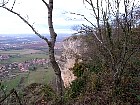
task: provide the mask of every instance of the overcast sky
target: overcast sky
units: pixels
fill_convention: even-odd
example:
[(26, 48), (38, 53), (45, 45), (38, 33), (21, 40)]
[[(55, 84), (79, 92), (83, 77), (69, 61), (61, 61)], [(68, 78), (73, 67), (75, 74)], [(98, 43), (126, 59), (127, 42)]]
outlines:
[[(88, 9), (85, 9), (85, 4), (84, 6), (82, 0), (54, 0), (54, 5), (53, 18), (53, 22), (55, 30), (58, 33), (73, 33), (72, 29), (70, 28), (74, 25), (79, 25), (84, 23), (85, 24), (90, 24), (79, 17), (75, 15), (72, 15), (64, 12), (72, 12), (84, 14), (89, 18), (92, 16), (89, 12), (88, 14)], [(37, 31), (42, 34), (43, 33), (49, 33), (48, 29), (47, 20), (47, 9), (42, 0), (16, 0), (16, 3), (13, 10), (19, 13), (28, 20), (30, 24), (33, 24)], [(4, 9), (0, 8), (0, 34), (33, 34), (33, 33), (29, 26), (26, 25), (23, 21), (13, 14), (9, 12)], [(10, 0), (10, 3), (6, 6), (10, 7), (12, 6), (11, 3), (13, 3), (13, 0)], [(47, 3), (50, 0), (46, 0)], [(76, 17), (78, 19), (73, 19)], [(0, 1), (4, 1), (2, 0), (0, 0)], [(95, 1), (94, 4), (96, 4)], [(103, 5), (105, 5), (104, 3)], [(92, 21), (94, 21), (93, 19)]]
[[(54, 5), (53, 18), (53, 22), (55, 30), (58, 33), (72, 33), (71, 27), (74, 25), (81, 24), (83, 23), (83, 20), (79, 19), (75, 20), (74, 21), (73, 16), (68, 13), (64, 13), (69, 11), (73, 12), (77, 12), (83, 11), (84, 7), (82, 1), (83, 0), (54, 0)], [(29, 24), (34, 24), (34, 26), (39, 33), (48, 33), (47, 16), (47, 9), (42, 1), (43, 0), (17, 0), (14, 10), (15, 11), (19, 13), (24, 17), (31, 23)], [(13, 14), (9, 12), (4, 9), (0, 8), (0, 34), (16, 34), (33, 33), (31, 29), (23, 22), (18, 17)], [(9, 2), (9, 7), (11, 6)], [(47, 1), (49, 0), (45, 0)]]

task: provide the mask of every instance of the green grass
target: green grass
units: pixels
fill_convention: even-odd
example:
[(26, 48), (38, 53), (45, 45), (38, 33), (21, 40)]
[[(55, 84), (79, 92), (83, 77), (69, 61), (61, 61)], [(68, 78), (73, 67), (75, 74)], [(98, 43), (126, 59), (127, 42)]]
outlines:
[(18, 54), (23, 55), (27, 54), (36, 53), (40, 52), (40, 50), (28, 49), (24, 49), (20, 50), (12, 50), (4, 51), (0, 51), (0, 54), (6, 54), (13, 55)]
[(5, 88), (6, 86), (6, 92), (10, 91), (12, 89), (17, 87), (20, 81), (21, 77), (20, 75), (18, 76), (17, 76), (13, 79), (2, 82), (2, 86), (3, 84)]
[(44, 53), (39, 53), (41, 54), (38, 53), (36, 54), (24, 55), (24, 57), (32, 59), (35, 58), (48, 58), (48, 55)]
[(43, 83), (47, 84), (48, 83), (53, 79), (55, 75), (53, 70), (50, 66), (48, 69), (43, 69), (45, 68), (41, 67), (40, 68), (39, 67), (37, 71), (30, 71), (27, 81), (26, 85), (27, 84), (28, 85), (32, 83)]
[(3, 87), (6, 87), (6, 92), (7, 92), (14, 88), (18, 88), (18, 89), (22, 87), (19, 87), (19, 84), (22, 77), (23, 77), (25, 78), (23, 82), (22, 86), (27, 86), (33, 83), (40, 83), (47, 84), (53, 79), (55, 75), (53, 70), (50, 66), (48, 69), (44, 69), (44, 67), (40, 67), (35, 71), (31, 71), (28, 73), (29, 72), (17, 73), (17, 76), (15, 78), (6, 80), (3, 82), (1, 83), (5, 86)]
[[(43, 69), (46, 67), (42, 67), (38, 66), (36, 71), (30, 71), (29, 73), (27, 72), (23, 72), (17, 71), (15, 72), (17, 76), (16, 77), (12, 79), (7, 79), (3, 81), (5, 82), (1, 83), (6, 87), (7, 87), (7, 91), (11, 90), (13, 88), (19, 88), (17, 89), (21, 88), (19, 84), (21, 80), (21, 78), (24, 78), (23, 83), (20, 85), (25, 86), (26, 86), (32, 83), (42, 83), (47, 84), (53, 79), (55, 75), (53, 70), (50, 66), (48, 69)], [(31, 60), (37, 58), (41, 58), (39, 59), (43, 58), (48, 59), (48, 55), (44, 51), (38, 50), (26, 49), (22, 49), (24, 50), (16, 50), (4, 51), (0, 51), (0, 54), (8, 54), (12, 56), (9, 59), (0, 61), (0, 64), (7, 64), (15, 62), (24, 62), (28, 60), (30, 61)]]
[(4, 51), (0, 51), (0, 54), (7, 54), (12, 56), (10, 58), (6, 60), (0, 61), (0, 64), (7, 64), (15, 62), (23, 62), (29, 60), (31, 60), (37, 58), (43, 58), (48, 59), (48, 57), (47, 53), (44, 52), (40, 50), (28, 49), (24, 49), (20, 50), (16, 50)]
[(37, 58), (43, 58), (47, 59), (48, 58), (48, 54), (47, 56), (44, 52), (44, 54), (42, 53), (40, 54), (27, 54), (16, 57), (13, 57), (8, 60), (11, 62), (23, 62), (29, 60), (31, 60)]

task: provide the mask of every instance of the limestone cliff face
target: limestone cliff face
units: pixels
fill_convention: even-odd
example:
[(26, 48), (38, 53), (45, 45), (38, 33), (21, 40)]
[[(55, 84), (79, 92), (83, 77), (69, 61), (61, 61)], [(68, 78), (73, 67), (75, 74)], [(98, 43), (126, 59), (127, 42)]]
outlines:
[(62, 78), (64, 82), (64, 86), (66, 87), (70, 87), (69, 86), (73, 80), (77, 79), (76, 78), (70, 69), (71, 68), (74, 66), (76, 58), (77, 60), (78, 58), (78, 62), (81, 62), (82, 60), (82, 56), (88, 51), (88, 47), (87, 43), (84, 42), (84, 37), (82, 36), (72, 36), (68, 38), (63, 41), (63, 51), (61, 56), (60, 59), (59, 63), (62, 74)]

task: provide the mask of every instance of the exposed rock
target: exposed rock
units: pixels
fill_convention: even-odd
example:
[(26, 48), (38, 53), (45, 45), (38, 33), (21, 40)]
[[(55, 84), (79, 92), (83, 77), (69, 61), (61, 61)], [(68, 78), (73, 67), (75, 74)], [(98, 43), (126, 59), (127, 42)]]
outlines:
[(86, 43), (85, 38), (87, 36), (72, 36), (68, 38), (63, 41), (63, 51), (61, 56), (60, 59), (59, 63), (62, 74), (62, 78), (64, 82), (64, 86), (67, 87), (69, 87), (72, 81), (76, 79), (76, 78), (70, 69), (73, 67), (76, 61), (81, 62), (83, 61), (84, 54), (85, 56), (88, 51), (89, 47), (88, 48), (88, 43)]

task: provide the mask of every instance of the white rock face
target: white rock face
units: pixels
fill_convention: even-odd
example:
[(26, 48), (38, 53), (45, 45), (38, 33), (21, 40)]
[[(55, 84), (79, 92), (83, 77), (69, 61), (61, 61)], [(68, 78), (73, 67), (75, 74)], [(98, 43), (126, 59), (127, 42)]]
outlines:
[(87, 53), (87, 49), (89, 48), (87, 48), (85, 43), (83, 43), (83, 38), (78, 36), (74, 36), (70, 37), (63, 41), (63, 49), (64, 47), (59, 63), (62, 75), (62, 78), (64, 82), (64, 86), (67, 87), (69, 87), (72, 81), (76, 79), (76, 78), (70, 69), (73, 68), (73, 67), (75, 63), (75, 61), (78, 57), (78, 62), (82, 61), (81, 57), (86, 51)]

